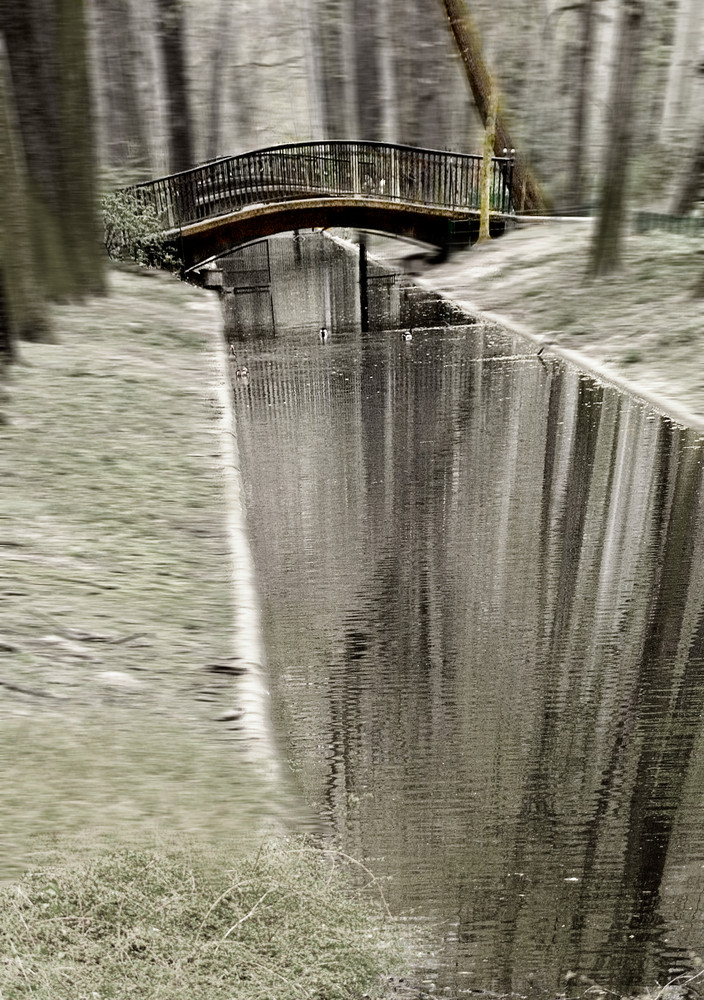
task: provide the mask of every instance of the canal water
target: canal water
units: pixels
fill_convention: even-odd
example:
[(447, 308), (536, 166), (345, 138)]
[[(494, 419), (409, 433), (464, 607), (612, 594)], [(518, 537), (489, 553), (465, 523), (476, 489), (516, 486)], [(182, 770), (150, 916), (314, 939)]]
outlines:
[(704, 957), (704, 523), (702, 508), (702, 439), (553, 358), (537, 357), (533, 346), (484, 324), (470, 324), (452, 309), (370, 265), (366, 332), (355, 261), (325, 236), (273, 240), (226, 264), (228, 334), (249, 377), (235, 380), (236, 415), (279, 744), (311, 813), (381, 878), (391, 909), (428, 933), (418, 973), (436, 992), (459, 996), (478, 991), (541, 996), (635, 993), (699, 975)]

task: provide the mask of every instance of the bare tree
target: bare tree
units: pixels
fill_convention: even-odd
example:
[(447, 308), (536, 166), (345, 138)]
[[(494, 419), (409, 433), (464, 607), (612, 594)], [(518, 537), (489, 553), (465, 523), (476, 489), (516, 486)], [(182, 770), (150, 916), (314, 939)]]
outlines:
[(26, 0), (22, 4), (0, 0), (0, 32), (5, 34), (18, 135), (21, 142), (26, 173), (26, 220), (37, 277), (51, 297), (77, 296), (102, 289), (101, 229), (97, 214), (96, 169), (86, 50), (86, 30), (82, 0), (62, 0), (61, 4), (45, 0)]
[(618, 15), (616, 52), (612, 70), (606, 153), (600, 188), (599, 216), (592, 243), (588, 275), (594, 277), (610, 273), (617, 269), (621, 263), (622, 245), (627, 189), (634, 125), (634, 100), (640, 57), (641, 34), (644, 15), (644, 0), (620, 0)]
[(100, 75), (95, 77), (95, 99), (102, 126), (101, 142), (103, 155), (106, 165), (118, 167), (149, 167), (149, 159), (146, 124), (140, 103), (138, 84), (140, 73), (135, 61), (137, 43), (132, 6), (129, 0), (90, 0), (89, 5), (91, 15), (95, 63), (100, 67)]
[(225, 3), (221, 3), (218, 13), (215, 36), (213, 42), (210, 60), (211, 65), (209, 106), (207, 110), (207, 131), (205, 145), (205, 154), (208, 159), (213, 159), (222, 151), (220, 147), (221, 137), (221, 92), (223, 87), (222, 78), (229, 33), (230, 7)]
[(189, 94), (185, 60), (185, 43), (183, 21), (182, 0), (157, 0), (160, 36), (164, 65), (168, 119), (170, 158), (170, 167), (173, 172), (187, 169), (195, 164), (194, 150), (191, 123)]
[(697, 92), (701, 79), (698, 75), (701, 69), (702, 49), (704, 42), (704, 5), (698, 0), (678, 0), (674, 39), (670, 58), (661, 119), (660, 140), (663, 144), (686, 137), (691, 124), (692, 110), (698, 111)]
[[(492, 78), (484, 59), (479, 31), (471, 17), (464, 0), (441, 0), (456, 42), (482, 123), (486, 127), (489, 118), (492, 90)], [(513, 172), (513, 201), (517, 208), (528, 211), (543, 211), (546, 206), (545, 198), (525, 161), (518, 155)], [(494, 149), (499, 156), (505, 149), (514, 148), (503, 114), (497, 114), (495, 130)]]
[(360, 131), (359, 138), (370, 141), (383, 140), (383, 118), (380, 67), (380, 48), (377, 24), (378, 16), (378, 0), (356, 0), (353, 7), (354, 29), (353, 34), (355, 50), (355, 89)]
[(693, 148), (684, 159), (685, 164), (672, 204), (672, 213), (680, 215), (684, 215), (691, 211), (701, 194), (704, 183), (704, 126), (701, 126)]
[(578, 33), (577, 67), (577, 75), (568, 158), (568, 204), (571, 209), (576, 209), (581, 205), (584, 195), (584, 165), (587, 130), (587, 111), (591, 88), (591, 72), (595, 32), (596, 10), (597, 0), (583, 0), (574, 7), (579, 16), (580, 25)]

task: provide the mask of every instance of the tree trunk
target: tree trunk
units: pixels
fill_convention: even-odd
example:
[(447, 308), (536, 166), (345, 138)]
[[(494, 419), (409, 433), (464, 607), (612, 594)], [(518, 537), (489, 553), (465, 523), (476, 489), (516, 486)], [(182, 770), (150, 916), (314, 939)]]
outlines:
[(171, 172), (177, 172), (192, 167), (195, 161), (192, 131), (191, 125), (185, 57), (182, 0), (157, 0), (161, 46), (164, 64), (169, 137), (170, 161)]
[(225, 3), (220, 7), (211, 56), (211, 70), (207, 116), (207, 133), (205, 146), (207, 159), (214, 159), (222, 152), (220, 148), (221, 116), (221, 94), (223, 87), (223, 74), (225, 51), (229, 36), (228, 26), (230, 9)]
[(379, 62), (380, 80), (380, 91), (382, 126), (382, 137), (384, 141), (393, 143), (398, 142), (397, 125), (397, 90), (395, 82), (397, 38), (391, 8), (391, 0), (378, 0), (378, 15), (380, 22), (380, 58)]
[(702, 126), (694, 146), (690, 154), (685, 160), (685, 168), (682, 175), (679, 186), (672, 203), (672, 213), (678, 215), (684, 215), (691, 211), (701, 194), (704, 181), (704, 126)]
[(349, 34), (347, 27), (347, 0), (322, 0), (318, 10), (317, 33), (321, 71), (319, 77), (322, 88), (321, 101), (326, 139), (357, 138), (357, 127), (356, 103), (350, 91), (350, 75), (348, 71), (350, 59)]
[(700, 0), (679, 0), (675, 32), (663, 107), (660, 135), (660, 141), (666, 144), (677, 138), (686, 136), (691, 122), (691, 113), (694, 102), (698, 64), (701, 59), (702, 34), (704, 27), (704, 9)]
[[(492, 86), (491, 76), (483, 58), (480, 34), (470, 15), (464, 0), (441, 0), (457, 45), (482, 123), (486, 127), (489, 115)], [(512, 198), (515, 208), (520, 211), (539, 212), (546, 210), (546, 200), (529, 168), (521, 158), (517, 155), (513, 173)], [(512, 149), (513, 145), (506, 123), (502, 115), (497, 115), (494, 146), (496, 155), (502, 155), (504, 149)]]
[(584, 0), (579, 10), (581, 21), (577, 62), (577, 84), (569, 145), (568, 168), (569, 185), (568, 190), (568, 207), (573, 211), (580, 208), (584, 195), (584, 159), (587, 125), (587, 108), (591, 93), (591, 69), (596, 13), (596, 0)]
[(641, 33), (644, 16), (644, 0), (620, 0), (615, 59), (612, 71), (609, 105), (608, 109), (609, 119), (606, 154), (602, 177), (599, 216), (592, 243), (588, 275), (594, 277), (614, 272), (620, 266), (628, 180), (634, 125), (634, 105), (635, 85), (639, 63)]
[(480, 223), (477, 243), (482, 243), (490, 240), (490, 214), (491, 208), (490, 199), (493, 168), (493, 156), (497, 115), (498, 110), (496, 91), (492, 91), (489, 104), (489, 112), (485, 132), (483, 148), (483, 155), (480, 179)]
[(86, 50), (86, 34), (82, 0), (24, 0), (23, 4), (0, 0), (0, 30), (5, 34), (14, 104), (26, 171), (25, 197), (27, 234), (38, 279), (50, 297), (76, 296), (102, 290), (103, 261), (101, 231), (97, 209), (96, 172)]
[(381, 97), (381, 83), (379, 71), (379, 41), (377, 27), (377, 13), (378, 0), (355, 0), (352, 11), (355, 67), (355, 88), (360, 132), (358, 138), (368, 141), (383, 141)]
[(136, 56), (137, 44), (130, 0), (92, 0), (93, 43), (97, 49), (96, 100), (100, 122), (104, 161), (105, 166), (149, 168), (149, 155), (146, 134), (147, 130), (140, 106), (138, 83), (140, 74)]

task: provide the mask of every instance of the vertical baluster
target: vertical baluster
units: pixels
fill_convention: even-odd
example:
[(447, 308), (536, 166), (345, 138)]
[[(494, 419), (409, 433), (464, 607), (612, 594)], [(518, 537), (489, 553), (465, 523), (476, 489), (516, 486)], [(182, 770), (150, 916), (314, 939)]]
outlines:
[(228, 198), (230, 210), (236, 209), (237, 205), (236, 172), (237, 168), (238, 158), (230, 158), (228, 161), (227, 171), (228, 185)]
[(226, 172), (226, 165), (224, 161), (222, 161), (217, 165), (218, 187), (218, 201), (221, 212), (223, 209), (223, 204), (226, 199), (226, 184), (225, 180)]
[(177, 216), (178, 214), (177, 223), (180, 227), (188, 221), (188, 194), (185, 179), (176, 177), (171, 182), (174, 186), (176, 193), (178, 209)]
[(206, 167), (201, 169), (200, 195), (199, 204), (199, 218), (207, 217), (211, 209), (214, 198), (213, 172), (211, 167)]
[(246, 204), (251, 205), (255, 199), (256, 183), (254, 158), (251, 153), (247, 153), (247, 170), (246, 199)]
[(499, 165), (495, 156), (492, 163), (492, 193), (490, 207), (495, 211), (501, 211), (501, 206), (499, 200), (499, 191), (498, 180), (499, 180), (498, 169)]
[(194, 172), (189, 175), (192, 179), (194, 198), (194, 214), (196, 219), (202, 218), (204, 209), (203, 203), (208, 197), (208, 184), (207, 171), (201, 170)]
[(174, 214), (174, 225), (177, 229), (181, 225), (184, 211), (182, 192), (175, 179), (171, 178), (168, 183), (168, 187), (171, 193), (171, 198)]
[(202, 168), (192, 174), (194, 181), (194, 187), (196, 198), (196, 215), (198, 219), (203, 218), (207, 212), (209, 203), (211, 199), (210, 169), (207, 168)]
[(188, 192), (188, 208), (186, 221), (191, 222), (197, 220), (198, 192), (196, 177), (193, 173), (186, 173), (182, 178)]

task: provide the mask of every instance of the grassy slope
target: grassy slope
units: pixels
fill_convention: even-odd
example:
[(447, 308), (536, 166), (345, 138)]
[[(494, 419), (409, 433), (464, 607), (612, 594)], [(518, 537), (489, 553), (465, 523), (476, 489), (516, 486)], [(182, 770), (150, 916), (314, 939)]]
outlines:
[(165, 276), (112, 273), (113, 295), (81, 307), (63, 306), (57, 312), (58, 344), (22, 346), (27, 365), (15, 368), (0, 453), (2, 504), (0, 511), (0, 719), (0, 808), (5, 818), (2, 835), (3, 874), (21, 869), (37, 834), (98, 833), (138, 836), (182, 830), (216, 838), (249, 829), (268, 807), (250, 767), (237, 766), (234, 721), (221, 719), (233, 710), (232, 680), (207, 668), (231, 655), (230, 567), (224, 530), (213, 385), (215, 370), (208, 332), (219, 329), (219, 307), (213, 298)]
[[(584, 279), (590, 244), (590, 225), (583, 223), (557, 223), (528, 226), (484, 245), (452, 256), (449, 261), (423, 272), (421, 284), (510, 319), (560, 347), (583, 352), (591, 362), (608, 367), (617, 377), (629, 379), (636, 391), (656, 393), (704, 419), (704, 378), (700, 361), (704, 331), (704, 299), (692, 299), (692, 291), (704, 271), (704, 239), (655, 232), (627, 237), (623, 269), (616, 275), (587, 284)], [(380, 254), (389, 260), (398, 255), (398, 249), (384, 243)]]
[(380, 973), (397, 965), (400, 951), (380, 928), (379, 906), (369, 897), (352, 894), (342, 866), (306, 843), (277, 841), (242, 859), (227, 859), (222, 853), (206, 859), (201, 850), (144, 851), (131, 849), (67, 866), (43, 869), (0, 893), (0, 940), (5, 958), (0, 963), (0, 988), (6, 1000), (32, 996), (41, 1000), (104, 1000), (134, 996), (154, 1000), (271, 1000), (297, 1000), (308, 996), (329, 1000), (372, 995)]
[(0, 813), (0, 878), (23, 877), (0, 890), (0, 996), (99, 1000), (124, 996), (224, 998), (348, 997), (373, 988), (380, 974), (398, 963), (398, 952), (381, 929), (380, 913), (351, 898), (346, 881), (320, 852), (298, 842), (262, 843), (274, 809), (272, 783), (239, 749), (231, 678), (207, 667), (228, 662), (232, 651), (231, 567), (225, 525), (216, 382), (221, 377), (213, 348), (221, 325), (217, 300), (164, 275), (114, 272), (110, 297), (56, 310), (57, 345), (24, 345), (24, 364), (15, 368), (0, 445), (0, 603)]

